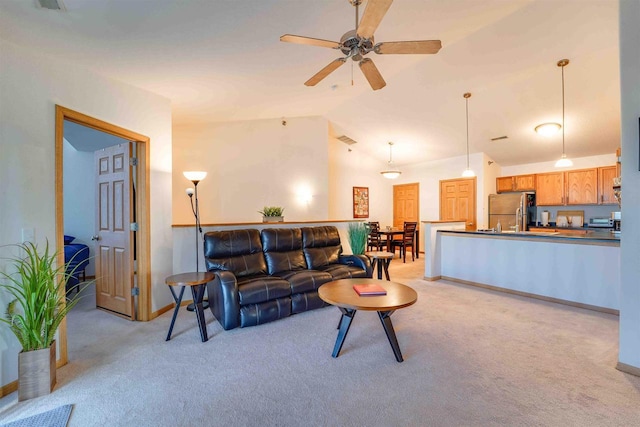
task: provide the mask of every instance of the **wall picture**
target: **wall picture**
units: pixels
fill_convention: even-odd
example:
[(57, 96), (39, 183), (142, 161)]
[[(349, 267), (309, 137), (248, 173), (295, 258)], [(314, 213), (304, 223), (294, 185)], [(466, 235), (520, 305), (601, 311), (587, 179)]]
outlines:
[(368, 187), (353, 187), (353, 218), (369, 218), (369, 194)]

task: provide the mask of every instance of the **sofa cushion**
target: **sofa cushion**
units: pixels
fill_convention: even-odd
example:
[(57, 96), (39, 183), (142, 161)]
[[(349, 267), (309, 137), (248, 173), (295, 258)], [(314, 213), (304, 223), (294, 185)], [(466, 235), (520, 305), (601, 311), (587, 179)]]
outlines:
[(319, 286), (332, 280), (333, 280), (331, 273), (314, 270), (299, 270), (295, 271), (279, 272), (277, 276), (282, 278), (290, 284), (292, 294), (317, 290)]
[(307, 267), (302, 249), (302, 237), (300, 228), (292, 228), (288, 229), (268, 229), (262, 230), (261, 235), (262, 246), (267, 267), (268, 274), (274, 274), (285, 271), (299, 270), (306, 269)]
[(262, 324), (286, 317), (291, 315), (291, 297), (287, 297), (257, 304), (251, 304), (240, 308), (240, 327), (254, 326)]
[(332, 264), (318, 268), (322, 271), (328, 273), (332, 276), (332, 280), (346, 279), (351, 278), (364, 278), (368, 277), (366, 271), (361, 268), (342, 264)]
[(237, 283), (238, 287), (239, 301), (241, 306), (273, 300), (291, 295), (291, 288), (289, 282), (278, 277), (262, 275), (258, 276), (238, 278)]
[(337, 228), (333, 226), (320, 226), (318, 227), (305, 227), (301, 229), (303, 240), (303, 250), (307, 265), (309, 269), (320, 269), (320, 267), (338, 263), (340, 254), (342, 253), (342, 247), (340, 241), (340, 237)]
[(241, 230), (217, 231), (205, 233), (204, 240), (204, 250), (205, 262), (207, 270), (220, 270), (231, 271), (238, 277), (258, 275), (267, 273), (267, 268), (262, 251), (262, 247), (260, 237), (258, 230), (252, 229), (245, 229)]

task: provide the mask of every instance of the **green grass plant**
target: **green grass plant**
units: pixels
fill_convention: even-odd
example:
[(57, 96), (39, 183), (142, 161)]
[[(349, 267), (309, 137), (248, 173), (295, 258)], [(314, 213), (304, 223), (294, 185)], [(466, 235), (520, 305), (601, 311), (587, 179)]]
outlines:
[(271, 207), (265, 206), (262, 211), (258, 211), (258, 214), (259, 213), (266, 217), (278, 217), (282, 216), (284, 209), (285, 208), (275, 206)]
[(365, 223), (361, 222), (353, 222), (348, 224), (348, 235), (349, 241), (353, 254), (358, 255), (364, 254), (366, 246), (368, 234), (369, 234), (369, 227)]

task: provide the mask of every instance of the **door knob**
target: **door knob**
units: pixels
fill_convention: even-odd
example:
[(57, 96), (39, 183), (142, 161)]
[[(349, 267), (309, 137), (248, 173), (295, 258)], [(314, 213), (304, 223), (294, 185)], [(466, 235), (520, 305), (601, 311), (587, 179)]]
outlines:
[(91, 239), (92, 241), (96, 241), (100, 240), (100, 236), (99, 235), (95, 235), (91, 237)]

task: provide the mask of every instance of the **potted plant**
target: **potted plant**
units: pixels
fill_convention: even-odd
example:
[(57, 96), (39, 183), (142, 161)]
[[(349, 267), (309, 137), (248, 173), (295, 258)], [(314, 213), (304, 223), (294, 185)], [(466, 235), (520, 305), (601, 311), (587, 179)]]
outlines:
[(50, 253), (48, 241), (44, 250), (41, 254), (34, 243), (27, 242), (10, 246), (15, 246), (21, 254), (10, 258), (9, 268), (15, 272), (9, 273), (0, 270), (0, 289), (9, 294), (11, 299), (6, 308), (5, 317), (0, 319), (3, 323), (7, 324), (22, 346), (22, 350), (19, 355), (18, 380), (19, 385), (18, 400), (21, 401), (50, 393), (56, 381), (56, 355), (55, 334), (60, 324), (66, 315), (78, 302), (79, 298), (66, 302), (65, 284), (70, 275), (66, 270), (66, 264), (56, 266), (57, 252)]
[(262, 211), (257, 211), (263, 215), (263, 222), (283, 222), (284, 218), (282, 214), (283, 214), (284, 208), (275, 206), (269, 207), (265, 206)]
[(348, 237), (351, 248), (354, 255), (360, 255), (364, 254), (366, 246), (368, 236), (370, 231), (368, 225), (362, 222), (353, 222), (348, 224)]

